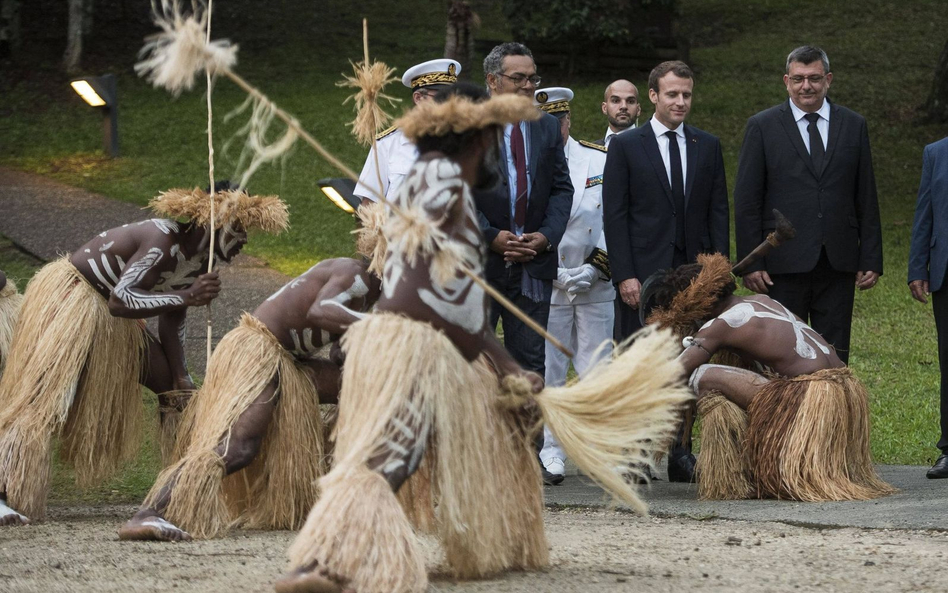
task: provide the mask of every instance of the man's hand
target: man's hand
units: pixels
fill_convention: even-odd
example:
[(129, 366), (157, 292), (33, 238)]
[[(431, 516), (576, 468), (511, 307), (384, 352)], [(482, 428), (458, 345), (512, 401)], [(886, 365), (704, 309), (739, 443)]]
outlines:
[(583, 293), (589, 291), (598, 274), (595, 268), (590, 264), (583, 264), (581, 266), (567, 270), (569, 278), (566, 284), (568, 293), (573, 294)]
[(344, 365), (346, 356), (341, 346), (341, 340), (336, 340), (331, 344), (329, 355), (329, 360), (340, 368)]
[(929, 281), (925, 280), (914, 280), (908, 284), (914, 299), (924, 304), (928, 303), (927, 295), (930, 294), (929, 289)]
[(619, 284), (619, 290), (622, 301), (630, 307), (634, 309), (638, 309), (641, 288), (641, 284), (637, 278), (630, 278), (623, 281)]
[(878, 273), (871, 271), (858, 271), (856, 274), (856, 287), (860, 290), (866, 290), (875, 286), (879, 277)]
[(185, 305), (189, 307), (197, 307), (206, 305), (217, 297), (221, 289), (221, 284), (216, 271), (198, 276), (194, 283), (185, 291)]
[(537, 254), (546, 251), (549, 244), (549, 242), (543, 234), (538, 232), (533, 232), (531, 233), (524, 233), (520, 238), (526, 248), (532, 250)]
[(767, 294), (769, 291), (767, 286), (773, 286), (773, 283), (769, 275), (766, 271), (758, 271), (748, 273), (743, 276), (743, 283), (746, 288), (758, 294)]
[(558, 289), (565, 290), (568, 288), (568, 284), (570, 280), (570, 274), (568, 269), (564, 268), (557, 268), (557, 277), (553, 281), (553, 286)]

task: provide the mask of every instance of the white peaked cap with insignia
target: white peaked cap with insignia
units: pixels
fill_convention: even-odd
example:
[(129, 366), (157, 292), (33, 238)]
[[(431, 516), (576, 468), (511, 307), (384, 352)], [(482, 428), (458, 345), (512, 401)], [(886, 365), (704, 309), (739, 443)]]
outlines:
[(457, 82), (457, 77), (461, 70), (461, 64), (451, 59), (434, 59), (414, 66), (406, 70), (402, 78), (403, 85), (413, 90), (436, 85), (449, 85)]
[(571, 89), (564, 87), (549, 87), (542, 89), (535, 90), (535, 105), (540, 109), (548, 113), (555, 114), (570, 111), (569, 103), (575, 95)]

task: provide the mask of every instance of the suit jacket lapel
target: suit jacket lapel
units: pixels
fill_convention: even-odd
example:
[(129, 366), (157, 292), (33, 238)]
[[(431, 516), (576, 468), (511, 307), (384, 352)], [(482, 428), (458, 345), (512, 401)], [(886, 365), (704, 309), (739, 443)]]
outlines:
[(528, 163), (530, 167), (529, 177), (530, 176), (531, 187), (534, 182), (538, 167), (537, 160), (541, 142), (540, 133), (541, 129), (538, 121), (534, 122), (528, 122), (527, 126), (530, 140)]
[(824, 157), (821, 173), (826, 170), (827, 166), (831, 159), (838, 140), (841, 127), (841, 118), (838, 107), (830, 102), (829, 136), (827, 142), (827, 148)]
[(686, 139), (686, 151), (687, 159), (685, 181), (685, 208), (687, 209), (688, 203), (692, 189), (696, 172), (697, 164), (698, 144), (697, 140), (689, 126), (686, 125), (684, 130)]
[(804, 144), (797, 123), (794, 119), (793, 112), (790, 108), (788, 99), (781, 110), (782, 114), (780, 119), (791, 142), (801, 158), (815, 178), (819, 178), (819, 174), (815, 169), (812, 163), (811, 157)]
[(668, 177), (652, 126), (647, 123), (647, 128), (642, 136), (640, 136), (645, 151), (664, 189), (667, 199), (674, 205), (672, 191), (668, 179)]

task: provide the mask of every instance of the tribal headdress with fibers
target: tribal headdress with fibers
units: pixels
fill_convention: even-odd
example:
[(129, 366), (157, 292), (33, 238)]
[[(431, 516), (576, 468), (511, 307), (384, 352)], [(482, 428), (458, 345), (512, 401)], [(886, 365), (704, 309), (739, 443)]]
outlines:
[[(271, 234), (278, 234), (289, 227), (289, 218), (286, 204), (277, 196), (252, 196), (241, 190), (228, 190), (214, 193), (215, 208), (214, 219), (215, 228), (221, 228), (239, 223), (244, 230), (259, 229)], [(149, 202), (149, 207), (160, 216), (175, 218), (186, 218), (199, 225), (204, 226), (208, 225), (211, 219), (211, 202), (208, 193), (198, 187), (192, 190), (182, 189), (171, 189), (161, 193)]]
[(467, 98), (453, 95), (441, 103), (430, 101), (415, 106), (412, 110), (395, 122), (395, 126), (399, 128), (407, 138), (413, 142), (424, 136), (441, 136), (451, 133), (458, 134), (495, 125), (500, 126), (524, 120), (530, 121), (539, 119), (542, 115), (527, 98), (516, 95), (496, 95), (485, 101), (474, 102)]
[[(673, 276), (676, 270), (666, 270), (658, 272), (649, 277), (642, 289), (640, 307), (648, 323), (670, 328), (678, 335), (683, 337), (693, 332), (697, 325), (710, 317), (721, 297), (734, 291), (734, 280), (731, 272), (732, 264), (723, 254), (698, 254), (697, 263), (701, 268), (697, 275), (685, 286), (675, 284)], [(665, 307), (656, 306), (658, 302), (669, 302)], [(669, 291), (674, 294), (669, 301)]]

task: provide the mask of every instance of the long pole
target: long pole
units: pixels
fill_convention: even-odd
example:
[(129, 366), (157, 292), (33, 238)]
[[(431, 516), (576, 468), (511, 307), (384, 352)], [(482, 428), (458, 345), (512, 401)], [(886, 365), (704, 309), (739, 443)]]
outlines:
[[(213, 272), (215, 237), (215, 196), (214, 153), (212, 130), (212, 77), (210, 72), (206, 70), (207, 92), (207, 107), (208, 115), (207, 128), (208, 146), (209, 180), (210, 188), (209, 192), (210, 208), (210, 234), (208, 268), (208, 273)], [(208, 302), (206, 312), (206, 365), (209, 365), (212, 352), (212, 316), (211, 303)], [(211, 21), (213, 0), (208, 0), (206, 44), (210, 44), (211, 30)]]

